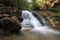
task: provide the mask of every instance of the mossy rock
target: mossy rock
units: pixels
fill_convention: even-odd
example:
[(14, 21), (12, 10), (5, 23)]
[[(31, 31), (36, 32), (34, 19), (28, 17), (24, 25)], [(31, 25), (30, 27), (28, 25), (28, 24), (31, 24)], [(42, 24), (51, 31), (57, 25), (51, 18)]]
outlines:
[[(16, 12), (11, 12), (12, 11), (6, 8), (2, 8), (2, 9), (0, 9), (1, 12), (0, 12), (0, 29), (2, 29), (3, 30), (3, 32), (5, 35), (10, 35), (11, 33), (18, 33), (22, 27), (21, 27), (21, 23), (23, 20), (22, 20), (21, 16), (19, 16), (19, 14), (17, 15), (17, 13)], [(3, 10), (3, 11), (2, 10)], [(18, 17), (19, 16), (19, 17)]]

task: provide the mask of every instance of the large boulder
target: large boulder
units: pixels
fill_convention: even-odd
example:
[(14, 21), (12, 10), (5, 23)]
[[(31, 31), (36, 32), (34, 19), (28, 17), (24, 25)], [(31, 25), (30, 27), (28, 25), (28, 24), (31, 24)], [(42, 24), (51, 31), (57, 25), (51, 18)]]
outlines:
[(16, 11), (16, 14), (15, 12), (11, 12), (11, 10), (5, 8), (1, 8), (3, 9), (0, 9), (1, 13), (0, 14), (0, 29), (2, 29), (4, 34), (7, 35), (9, 35), (13, 33), (19, 33), (21, 28), (21, 22), (24, 20), (21, 18), (21, 14), (19, 17), (19, 15)]

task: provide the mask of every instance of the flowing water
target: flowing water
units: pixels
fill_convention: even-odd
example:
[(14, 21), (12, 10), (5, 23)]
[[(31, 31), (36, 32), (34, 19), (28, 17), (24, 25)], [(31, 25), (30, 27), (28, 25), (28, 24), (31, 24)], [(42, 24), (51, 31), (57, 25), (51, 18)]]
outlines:
[[(26, 25), (27, 27), (24, 27), (22, 29), (30, 29), (31, 26), (27, 26), (28, 25), (30, 24), (30, 25), (34, 25), (32, 26), (33, 29), (30, 30), (35, 32), (40, 32), (40, 33), (47, 35), (47, 34), (50, 34), (50, 33), (57, 34), (57, 35), (60, 35), (60, 31), (58, 31), (50, 28), (49, 26), (47, 26), (47, 24), (46, 24), (45, 19), (40, 15), (41, 19), (43, 22), (45, 26), (42, 26), (41, 23), (39, 21), (32, 13), (28, 11), (22, 11), (22, 17), (24, 20), (22, 23), (24, 26)], [(24, 22), (25, 24), (23, 24)], [(27, 25), (26, 24), (27, 24)]]
[[(32, 12), (26, 11), (22, 11), (22, 15), (23, 21), (21, 24), (22, 24), (22, 29), (19, 31), (21, 31), (20, 35), (14, 35), (16, 34), (9, 36), (0, 36), (0, 40), (60, 40), (60, 31), (55, 30), (51, 28), (49, 27), (51, 26), (47, 26), (46, 21), (41, 15), (40, 15), (39, 19), (32, 14)], [(41, 25), (41, 20), (43, 23)], [(40, 18), (41, 18), (41, 19), (40, 20)], [(43, 24), (45, 25), (42, 25)]]

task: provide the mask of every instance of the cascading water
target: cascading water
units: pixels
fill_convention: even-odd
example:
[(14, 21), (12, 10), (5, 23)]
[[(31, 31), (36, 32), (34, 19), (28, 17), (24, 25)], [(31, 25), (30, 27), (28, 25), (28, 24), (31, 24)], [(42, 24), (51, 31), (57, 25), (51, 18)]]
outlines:
[[(33, 14), (30, 12), (29, 11), (22, 11), (22, 17), (24, 20), (23, 19), (22, 26), (26, 26), (29, 27), (29, 26), (26, 25), (34, 25), (32, 27), (35, 27), (33, 29), (31, 29), (31, 31), (39, 32), (43, 34), (45, 34), (45, 35), (49, 33), (53, 33), (53, 34), (60, 34), (60, 32), (50, 28), (45, 24), (45, 19), (44, 20), (42, 16), (40, 16), (45, 25), (45, 26), (42, 26), (41, 23), (39, 21)], [(23, 29), (30, 29), (30, 28), (25, 28), (25, 27), (22, 28), (22, 31)], [(31, 26), (30, 26), (31, 27)]]
[(37, 19), (37, 18), (34, 17), (31, 12), (27, 11), (22, 11), (22, 18), (24, 19), (25, 23), (25, 24), (29, 24), (33, 25), (34, 28), (43, 26), (41, 24)]

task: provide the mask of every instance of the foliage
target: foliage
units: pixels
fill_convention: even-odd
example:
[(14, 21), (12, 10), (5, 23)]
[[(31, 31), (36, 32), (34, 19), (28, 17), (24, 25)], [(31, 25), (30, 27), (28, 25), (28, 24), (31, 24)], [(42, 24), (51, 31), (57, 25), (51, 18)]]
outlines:
[(60, 12), (56, 14), (58, 15), (56, 16), (60, 17)]
[(46, 4), (45, 6), (46, 2), (46, 0), (34, 0), (35, 6), (36, 7), (39, 9), (45, 8)]
[(8, 6), (15, 7), (21, 9), (27, 9), (25, 10), (29, 9), (28, 10), (31, 8), (30, 3), (27, 2), (27, 0), (0, 0), (0, 4), (5, 5), (3, 6)]
[[(59, 0), (34, 0), (35, 5), (37, 5), (37, 8), (39, 8), (39, 9), (46, 9), (48, 5), (48, 9), (49, 7), (53, 7), (55, 5), (55, 3), (58, 3), (59, 2)], [(36, 6), (35, 7), (36, 7)]]
[(30, 5), (26, 0), (17, 0), (15, 3), (15, 7), (19, 8), (20, 9), (29, 9)]
[(36, 0), (32, 0), (32, 10), (39, 10), (39, 6), (36, 4)]
[(47, 10), (52, 11), (56, 13), (59, 13), (60, 11), (60, 3), (57, 3), (57, 5), (56, 3), (54, 7), (51, 7), (47, 8)]

